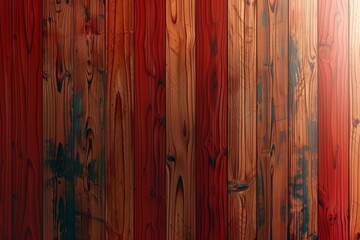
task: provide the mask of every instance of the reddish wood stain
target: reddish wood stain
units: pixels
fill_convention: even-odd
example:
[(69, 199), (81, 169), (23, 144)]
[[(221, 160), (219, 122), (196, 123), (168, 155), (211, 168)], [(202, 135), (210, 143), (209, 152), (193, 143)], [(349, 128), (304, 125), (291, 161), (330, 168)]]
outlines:
[(165, 39), (165, 1), (145, 0), (137, 0), (135, 3), (135, 72), (134, 89), (134, 123), (135, 131), (134, 142), (135, 159), (134, 166), (135, 172), (134, 217), (134, 238), (139, 240), (146, 239), (165, 239), (166, 227), (165, 170), (166, 158), (165, 105), (165, 50), (166, 46)]
[(196, 91), (195, 124), (196, 148), (196, 239), (226, 239), (227, 231), (227, 149), (227, 2), (220, 0), (209, 1), (203, 0), (197, 0), (196, 5)]
[(318, 217), (319, 225), (319, 239), (329, 240), (336, 239), (348, 239), (349, 227), (348, 186), (348, 181), (349, 171), (348, 166), (349, 132), (349, 80), (348, 59), (349, 55), (348, 46), (349, 34), (348, 23), (349, 5), (347, 0), (336, 0), (332, 1), (324, 0), (319, 0), (318, 23), (319, 71), (319, 114), (318, 118), (319, 122), (319, 177), (318, 181), (319, 193)]

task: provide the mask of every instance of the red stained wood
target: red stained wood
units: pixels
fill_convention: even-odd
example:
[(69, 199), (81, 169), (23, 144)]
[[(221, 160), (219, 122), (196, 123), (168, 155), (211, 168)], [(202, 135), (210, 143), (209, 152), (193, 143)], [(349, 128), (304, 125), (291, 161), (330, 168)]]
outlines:
[(10, 1), (2, 1), (0, 5), (0, 87), (0, 133), (1, 131), (0, 143), (0, 205), (5, 207), (1, 207), (0, 212), (0, 239), (11, 239), (12, 235), (11, 206), (12, 202), (11, 197), (12, 186), (11, 163), (11, 114), (12, 110), (11, 101), (11, 53), (11, 30), (10, 25), (11, 17), (11, 5)]
[(134, 219), (134, 238), (139, 240), (146, 239), (165, 239), (166, 229), (165, 169), (166, 157), (165, 106), (165, 50), (166, 46), (165, 41), (165, 1), (145, 0), (136, 0), (135, 5), (135, 61), (134, 104), (135, 146), (134, 144), (135, 158), (134, 166), (135, 170)]
[(347, 0), (336, 0), (332, 1), (324, 0), (319, 0), (318, 13), (318, 31), (319, 65), (319, 117), (319, 179), (318, 183), (319, 191), (319, 203), (318, 207), (319, 227), (319, 239), (329, 240), (336, 239), (347, 239), (349, 231), (348, 182), (349, 171), (348, 167), (349, 131), (349, 77), (348, 62), (349, 52), (348, 47), (349, 33), (348, 24), (349, 4)]
[(203, 0), (197, 0), (195, 13), (196, 19), (196, 100), (195, 112), (196, 170), (196, 239), (226, 239), (227, 233), (227, 139), (227, 21), (227, 2), (220, 0), (209, 1)]

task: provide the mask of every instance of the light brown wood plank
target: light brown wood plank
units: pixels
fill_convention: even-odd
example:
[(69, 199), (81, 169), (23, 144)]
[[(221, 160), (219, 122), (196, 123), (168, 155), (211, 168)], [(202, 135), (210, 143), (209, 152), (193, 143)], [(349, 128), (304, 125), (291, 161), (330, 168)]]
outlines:
[(167, 154), (166, 175), (167, 183), (167, 239), (171, 240), (178, 239), (195, 239), (195, 1), (189, 0), (166, 0), (166, 96), (166, 120)]
[(134, 1), (128, 0), (107, 0), (106, 5), (106, 77), (106, 141), (106, 239), (126, 239), (130, 240), (134, 239), (134, 143), (133, 139), (134, 119), (133, 87), (134, 81)]
[(256, 239), (256, 106), (257, 102), (256, 93), (257, 89), (256, 78), (256, 1), (247, 1), (229, 0), (228, 3), (228, 125), (229, 147), (228, 170), (228, 235), (229, 239), (243, 239), (245, 240)]

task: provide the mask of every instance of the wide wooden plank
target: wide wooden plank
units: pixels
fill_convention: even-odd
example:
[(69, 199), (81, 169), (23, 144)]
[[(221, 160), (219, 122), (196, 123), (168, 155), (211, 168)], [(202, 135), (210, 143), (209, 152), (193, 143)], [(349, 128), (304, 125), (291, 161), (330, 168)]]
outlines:
[(228, 184), (228, 239), (256, 239), (256, 107), (257, 101), (256, 94), (257, 90), (256, 77), (256, 1), (248, 1), (228, 0), (228, 7), (228, 101), (228, 127), (229, 131)]
[(73, 84), (74, 82), (73, 109), (73, 126), (74, 142), (73, 165), (75, 196), (74, 222), (76, 239), (103, 239), (105, 236), (105, 172), (105, 145), (104, 141), (105, 137), (105, 86), (106, 82), (105, 73), (105, 6), (103, 0), (78, 0), (73, 2), (74, 12), (74, 55)]
[(11, 112), (11, 162), (12, 206), (5, 206), (12, 209), (12, 219), (7, 219), (13, 223), (12, 235), (12, 239), (40, 239), (42, 235), (42, 122), (41, 63), (41, 52), (42, 46), (41, 29), (42, 25), (41, 16), (41, 2), (38, 0), (14, 0), (11, 4), (11, 19), (6, 20), (11, 22), (11, 34), (12, 38), (11, 55), (11, 108), (15, 110)]
[(106, 94), (106, 100), (105, 104), (106, 118), (105, 124), (106, 132), (105, 142), (106, 146), (106, 239), (126, 239), (130, 240), (134, 239), (134, 146), (133, 142), (134, 112), (133, 95), (134, 71), (134, 1), (126, 0), (121, 1), (109, 0), (106, 3)]
[(135, 3), (135, 29), (134, 104), (134, 118), (135, 130), (134, 141), (135, 161), (134, 165), (135, 173), (134, 216), (134, 239), (156, 239), (161, 240), (166, 238), (166, 169), (166, 137), (165, 126), (166, 122), (165, 115), (165, 96), (166, 92), (165, 87), (165, 51), (166, 47), (165, 38), (165, 1), (145, 0), (137, 0)]
[(11, 118), (12, 114), (11, 99), (11, 53), (12, 55), (11, 46), (12, 41), (11, 32), (11, 5), (10, 1), (2, 1), (0, 4), (0, 87), (0, 130), (1, 134), (0, 143), (0, 190), (0, 206), (8, 206), (6, 207), (1, 207), (0, 214), (0, 239), (12, 239), (12, 231), (11, 210), (12, 200), (11, 196), (12, 192), (11, 157)]
[(349, 162), (349, 73), (348, 64), (349, 52), (348, 48), (349, 40), (349, 0), (337, 0), (331, 1), (323, 0), (319, 0), (318, 4), (318, 34), (319, 94), (319, 114), (318, 118), (319, 124), (319, 160), (318, 197), (319, 239), (347, 239), (349, 232), (349, 209), (348, 205), (349, 197), (349, 184), (348, 186), (349, 171), (348, 166)]
[(72, 122), (73, 116), (72, 100), (73, 84), (73, 77), (72, 79), (73, 68), (73, 2), (45, 0), (43, 4), (43, 93), (43, 156), (44, 160), (43, 183), (44, 188), (43, 197), (44, 201), (43, 208), (44, 213), (43, 232), (44, 239), (69, 239), (74, 238), (74, 183), (72, 158), (73, 148), (73, 126)]
[(257, 209), (258, 239), (286, 239), (288, 235), (288, 167), (289, 163), (288, 138), (288, 67), (288, 21), (289, 17), (288, 10), (288, 0), (262, 0), (258, 2), (257, 17), (257, 39), (262, 39), (257, 44), (257, 156)]
[(289, 151), (290, 161), (289, 218), (289, 235), (291, 239), (317, 239), (317, 169), (318, 131), (317, 100), (318, 96), (317, 55), (317, 1), (307, 0), (302, 1), (290, 1), (289, 12), (290, 10), (289, 23), (289, 89)]
[(209, 1), (203, 0), (196, 0), (196, 41), (196, 112), (196, 131), (196, 221), (196, 239), (226, 239), (227, 233), (227, 157), (228, 153), (227, 138), (227, 100), (227, 2), (220, 0)]
[(360, 122), (360, 72), (359, 68), (360, 60), (360, 47), (359, 43), (360, 35), (360, 2), (355, 0), (349, 0), (349, 6), (350, 12), (349, 47), (350, 53), (349, 57), (350, 85), (350, 129), (349, 144), (350, 174), (349, 200), (350, 206), (350, 239), (355, 239), (360, 238), (360, 188), (359, 190), (360, 179), (359, 175), (360, 163), (359, 159), (360, 155), (360, 126), (358, 126)]
[(166, 148), (167, 160), (166, 164), (167, 204), (167, 239), (171, 240), (176, 239), (195, 239), (195, 132), (195, 1), (187, 0), (166, 0), (166, 111), (166, 128), (167, 144)]

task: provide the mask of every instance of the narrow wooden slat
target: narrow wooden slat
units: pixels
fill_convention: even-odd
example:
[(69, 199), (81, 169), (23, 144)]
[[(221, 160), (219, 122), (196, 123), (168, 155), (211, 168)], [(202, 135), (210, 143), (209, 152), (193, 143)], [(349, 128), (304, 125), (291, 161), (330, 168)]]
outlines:
[(288, 151), (288, 41), (288, 0), (262, 0), (258, 1), (257, 18), (257, 39), (261, 39), (257, 43), (257, 101), (258, 105), (257, 116), (257, 209), (258, 239), (286, 239), (288, 235), (288, 164), (289, 160)]
[(349, 149), (349, 78), (348, 60), (349, 54), (348, 49), (349, 31), (348, 27), (349, 23), (349, 0), (337, 0), (331, 1), (323, 0), (319, 0), (318, 23), (319, 93), (319, 163), (318, 197), (319, 239), (348, 239), (349, 227), (349, 216), (348, 199), (349, 187), (348, 183), (349, 173), (348, 165)]
[(42, 112), (41, 106), (42, 102), (41, 85), (41, 14), (41, 5), (39, 0), (14, 0), (11, 4), (11, 18), (6, 22), (11, 21), (12, 51), (11, 60), (11, 108), (15, 110), (11, 112), (11, 136), (11, 161), (12, 205), (6, 207), (11, 208), (12, 216), (8, 221), (12, 221), (13, 226), (12, 231), (12, 239), (40, 239), (42, 235), (42, 152), (42, 122), (41, 118)]
[(106, 5), (106, 80), (106, 105), (105, 109), (106, 113), (106, 139), (105, 137), (106, 152), (106, 239), (126, 239), (130, 240), (134, 239), (134, 147), (133, 140), (134, 112), (133, 95), (134, 71), (134, 1), (126, 0), (119, 1), (115, 0), (107, 0)]
[(73, 141), (72, 125), (73, 114), (72, 103), (73, 81), (72, 75), (73, 69), (73, 2), (45, 0), (43, 4), (43, 87), (43, 156), (44, 160), (43, 183), (44, 188), (43, 197), (44, 201), (43, 208), (44, 215), (43, 228), (43, 235), (44, 239), (70, 239), (74, 238), (74, 223), (73, 219), (74, 205), (74, 184), (72, 163)]
[(318, 160), (317, 152), (318, 148), (317, 141), (318, 124), (317, 107), (318, 90), (317, 69), (317, 1), (307, 0), (302, 1), (290, 1), (289, 32), (289, 132), (290, 179), (289, 200), (289, 234), (291, 239), (317, 239), (317, 158)]
[(0, 239), (12, 239), (12, 233), (11, 208), (12, 201), (11, 196), (12, 190), (11, 159), (11, 123), (12, 110), (11, 103), (11, 53), (12, 55), (11, 46), (12, 41), (11, 28), (11, 1), (2, 1), (0, 5), (0, 84), (0, 130), (1, 134), (0, 143), (0, 190), (0, 206), (9, 206), (7, 207), (1, 207), (0, 214)]
[(156, 239), (161, 240), (166, 238), (166, 179), (165, 181), (166, 173), (165, 167), (166, 163), (165, 100), (165, 51), (166, 47), (165, 40), (165, 1), (145, 0), (137, 0), (135, 3), (135, 44), (134, 115), (135, 132), (134, 139), (135, 163), (134, 167), (135, 171), (134, 218), (134, 238), (139, 240), (146, 239)]
[(167, 190), (167, 239), (171, 240), (176, 239), (195, 239), (195, 1), (187, 0), (166, 0), (166, 110), (167, 160), (166, 168)]
[(355, 0), (349, 0), (350, 18), (350, 39), (349, 44), (350, 56), (349, 60), (350, 68), (350, 124), (351, 122), (350, 129), (349, 143), (350, 151), (350, 192), (350, 239), (360, 239), (360, 191), (359, 187), (360, 179), (359, 174), (360, 164), (359, 160), (360, 140), (360, 125), (359, 127), (360, 119), (360, 73), (359, 69), (360, 57), (360, 47), (359, 43), (360, 35), (360, 2)]
[(75, 209), (74, 211), (75, 239), (103, 239), (105, 236), (105, 219), (104, 215), (105, 209), (105, 180), (104, 176), (105, 158), (105, 119), (104, 117), (105, 105), (105, 6), (103, 0), (78, 0), (73, 2), (74, 12), (74, 63), (73, 80), (74, 84), (73, 107), (73, 129), (74, 137), (73, 170), (75, 184)]
[(256, 239), (256, 106), (257, 102), (256, 93), (257, 89), (256, 78), (256, 1), (248, 1), (228, 0), (228, 71), (228, 114), (229, 138), (228, 179), (228, 238), (249, 240)]
[(227, 233), (227, 157), (228, 153), (227, 144), (227, 75), (227, 2), (220, 0), (209, 1), (203, 0), (196, 0), (196, 57), (196, 105), (195, 109), (196, 117), (196, 140), (196, 239), (226, 239)]

